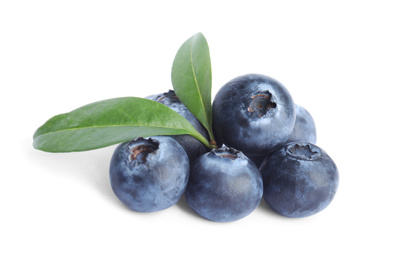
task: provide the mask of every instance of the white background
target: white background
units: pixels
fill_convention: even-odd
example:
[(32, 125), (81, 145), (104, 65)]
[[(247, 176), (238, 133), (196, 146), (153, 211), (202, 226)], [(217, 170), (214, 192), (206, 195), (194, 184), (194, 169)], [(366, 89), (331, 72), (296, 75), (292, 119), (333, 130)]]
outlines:
[[(13, 259), (265, 259), (402, 259), (402, 205), (403, 193), (401, 104), (403, 81), (403, 10), (398, 1), (173, 1), (10, 1), (0, 1), (1, 172), (0, 187), (0, 259)], [(221, 86), (234, 77), (248, 73), (261, 73), (276, 78), (288, 88), (296, 102), (308, 109), (316, 121), (319, 145), (335, 160), (340, 172), (339, 190), (330, 206), (316, 216), (300, 219), (284, 218), (270, 211), (264, 202), (248, 217), (232, 223), (216, 223), (205, 220), (193, 213), (184, 200), (165, 211), (149, 214), (132, 212), (123, 206), (110, 189), (108, 170), (110, 158), (115, 146), (88, 152), (64, 154), (51, 154), (32, 149), (32, 136), (35, 130), (49, 118), (92, 102), (115, 97), (132, 96), (142, 97), (171, 89), (170, 75), (172, 62), (177, 50), (184, 41), (198, 31), (204, 34), (210, 46), (213, 76), (213, 96)]]

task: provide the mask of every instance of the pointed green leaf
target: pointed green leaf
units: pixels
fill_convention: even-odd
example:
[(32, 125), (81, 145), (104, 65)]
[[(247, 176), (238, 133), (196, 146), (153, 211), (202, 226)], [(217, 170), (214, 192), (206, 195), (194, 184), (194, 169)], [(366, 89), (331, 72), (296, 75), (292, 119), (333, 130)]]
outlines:
[(105, 100), (89, 104), (67, 113), (58, 115), (50, 119), (35, 132), (33, 146), (37, 149), (49, 152), (62, 152), (85, 151), (105, 147), (111, 145), (128, 141), (139, 136), (170, 135), (188, 134), (200, 140), (207, 146), (209, 145), (208, 141), (201, 135), (194, 128), (186, 119), (171, 109), (157, 102), (146, 99), (131, 97), (124, 97)]
[(176, 94), (185, 105), (195, 116), (208, 131), (211, 139), (213, 140), (212, 129), (212, 117), (211, 94), (212, 77), (210, 56), (208, 44), (203, 34), (198, 33), (187, 40), (179, 49), (175, 57), (172, 68), (171, 77), (174, 90)]

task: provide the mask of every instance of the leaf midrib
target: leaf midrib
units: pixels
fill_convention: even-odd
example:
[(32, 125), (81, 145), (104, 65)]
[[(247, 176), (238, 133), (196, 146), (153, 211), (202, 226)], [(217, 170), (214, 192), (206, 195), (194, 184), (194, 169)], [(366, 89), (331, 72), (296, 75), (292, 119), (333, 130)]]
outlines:
[(151, 125), (108, 125), (104, 126), (92, 126), (77, 128), (72, 128), (59, 130), (45, 133), (37, 135), (37, 136), (41, 136), (51, 134), (57, 133), (66, 132), (77, 130), (82, 130), (94, 128), (102, 128), (127, 127), (149, 127), (161, 129), (166, 129), (183, 130), (189, 133), (189, 131), (185, 129), (181, 128), (170, 127), (166, 127)]
[[(203, 110), (202, 110), (206, 121), (208, 125), (208, 121), (207, 112), (202, 98), (202, 94), (201, 94), (199, 85), (197, 79), (193, 63), (193, 47), (195, 39), (194, 37), (192, 40), (192, 42), (190, 52), (191, 66), (192, 70), (193, 78), (196, 84), (197, 90), (199, 95), (200, 102), (203, 108)], [(203, 83), (204, 85), (204, 82)]]

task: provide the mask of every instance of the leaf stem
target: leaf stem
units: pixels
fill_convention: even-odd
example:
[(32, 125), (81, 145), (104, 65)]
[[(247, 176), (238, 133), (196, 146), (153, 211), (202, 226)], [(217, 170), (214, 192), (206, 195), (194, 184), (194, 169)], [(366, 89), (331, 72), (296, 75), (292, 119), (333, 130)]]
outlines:
[(210, 150), (212, 150), (218, 148), (218, 147), (215, 140), (211, 140), (210, 143), (210, 148), (209, 146)]

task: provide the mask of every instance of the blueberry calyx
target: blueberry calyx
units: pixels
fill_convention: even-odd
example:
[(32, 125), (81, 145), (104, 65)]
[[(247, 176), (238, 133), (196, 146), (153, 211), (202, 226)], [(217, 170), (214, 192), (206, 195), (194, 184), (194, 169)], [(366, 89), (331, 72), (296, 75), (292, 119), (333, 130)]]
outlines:
[(162, 96), (155, 101), (162, 102), (164, 100), (163, 104), (167, 105), (168, 104), (177, 103), (181, 103), (180, 99), (178, 98), (176, 94), (173, 90), (169, 90), (168, 92), (162, 94)]
[(146, 139), (142, 137), (139, 137), (129, 142), (128, 148), (130, 149), (130, 151), (129, 160), (137, 162), (138, 164), (142, 164), (146, 162), (148, 154), (155, 152), (158, 148), (159, 147), (159, 143), (157, 141), (150, 138)]
[(245, 157), (242, 152), (239, 151), (233, 148), (227, 147), (220, 147), (222, 148), (213, 149), (211, 152), (211, 154), (222, 158), (228, 158), (232, 160), (234, 160), (238, 158), (243, 158)]
[(266, 91), (267, 92), (261, 92), (251, 97), (252, 100), (248, 108), (248, 111), (255, 114), (259, 117), (263, 117), (267, 112), (269, 110), (272, 108), (276, 108), (277, 104), (276, 103), (271, 101), (272, 95), (270, 92)]
[(287, 144), (286, 150), (287, 154), (297, 159), (309, 161), (313, 161), (318, 159), (321, 157), (322, 153), (320, 148), (312, 144), (308, 143), (292, 143), (288, 145)]

